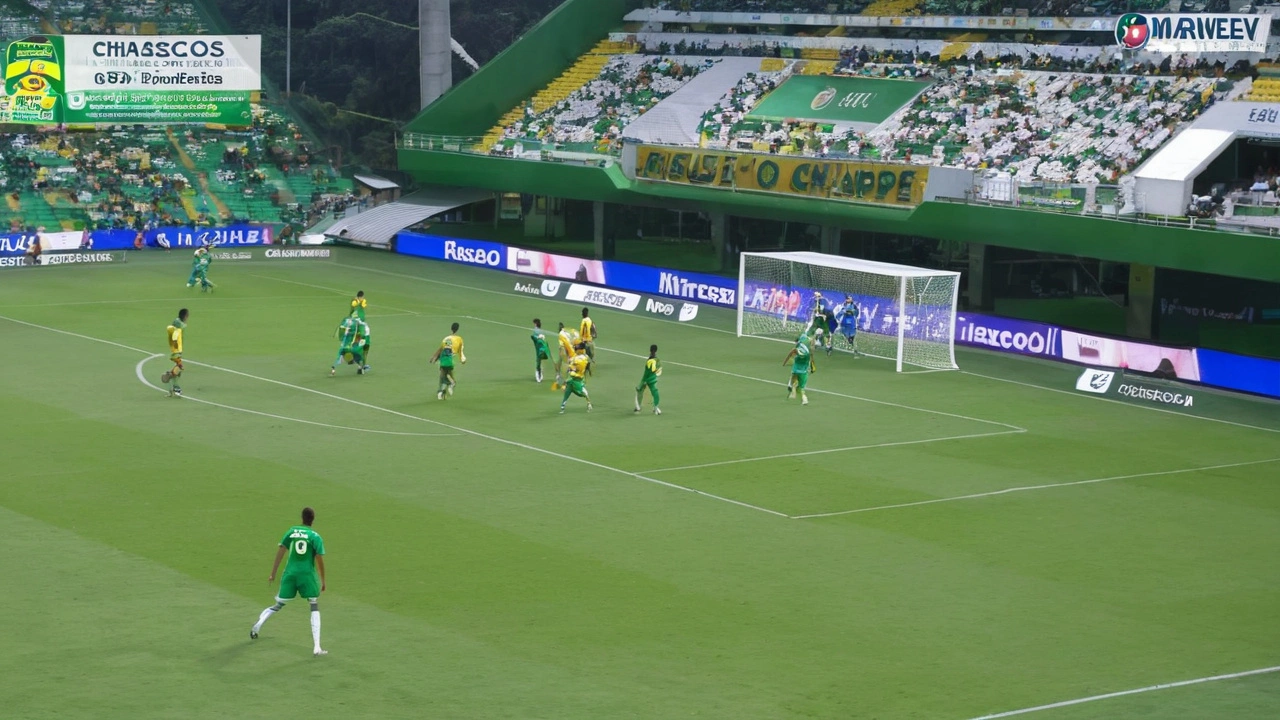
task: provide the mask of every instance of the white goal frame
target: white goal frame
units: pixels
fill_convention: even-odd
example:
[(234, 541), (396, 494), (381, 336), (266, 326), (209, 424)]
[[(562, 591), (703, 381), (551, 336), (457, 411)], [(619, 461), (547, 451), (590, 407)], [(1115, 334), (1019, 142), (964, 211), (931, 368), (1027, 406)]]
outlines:
[[(932, 341), (934, 345), (946, 344), (945, 360), (931, 364), (921, 363), (904, 349), (908, 343), (907, 323), (895, 318), (896, 332), (895, 350), (891, 354), (861, 353), (894, 361), (898, 372), (903, 372), (904, 364), (934, 370), (958, 369), (955, 359), (955, 333), (958, 297), (961, 273), (867, 260), (815, 252), (744, 252), (740, 254), (737, 299), (736, 331), (738, 336), (756, 337), (794, 343), (794, 339), (744, 331), (744, 315), (748, 313), (766, 315), (748, 307), (748, 286), (747, 267), (751, 258), (762, 258), (774, 261), (799, 264), (849, 273), (849, 280), (840, 291), (857, 296), (853, 288), (862, 286), (861, 280), (873, 276), (880, 278), (891, 278), (896, 285), (890, 295), (881, 290), (877, 296), (896, 303), (896, 308), (908, 308), (908, 286), (923, 281), (926, 288), (932, 279), (944, 280), (950, 284), (950, 314), (946, 338)], [(947, 301), (945, 287), (937, 301)], [(859, 333), (869, 332), (885, 337), (892, 337), (860, 328)], [(780, 320), (784, 327), (790, 322), (789, 315)], [(793, 288), (812, 291), (828, 288)]]

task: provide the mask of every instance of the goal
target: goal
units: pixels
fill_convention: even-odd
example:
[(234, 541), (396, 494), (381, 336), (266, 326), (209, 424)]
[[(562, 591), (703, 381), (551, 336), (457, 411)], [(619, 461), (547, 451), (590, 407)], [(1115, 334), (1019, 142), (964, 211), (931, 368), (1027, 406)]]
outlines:
[[(813, 321), (817, 293), (833, 308), (851, 295), (860, 312), (857, 323), (856, 351), (869, 356), (893, 360), (899, 373), (906, 365), (938, 370), (957, 368), (954, 352), (954, 334), (960, 274), (812, 252), (741, 253), (738, 288), (737, 335), (794, 341)], [(839, 331), (832, 346), (843, 351), (853, 350)]]

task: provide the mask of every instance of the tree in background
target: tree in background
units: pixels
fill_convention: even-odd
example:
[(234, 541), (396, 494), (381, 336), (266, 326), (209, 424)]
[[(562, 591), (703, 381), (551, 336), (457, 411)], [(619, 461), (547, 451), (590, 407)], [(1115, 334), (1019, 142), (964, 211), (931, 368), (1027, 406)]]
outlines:
[[(294, 107), (329, 146), (342, 147), (344, 160), (382, 168), (395, 167), (394, 133), (397, 125), (411, 119), (419, 110), (417, 3), (410, 0), (292, 0), (293, 43), (292, 80)], [(557, 0), (452, 0), (452, 35), (481, 65), (496, 56), (561, 2)], [(286, 61), (286, 3), (282, 0), (212, 0), (234, 32), (262, 35), (263, 73), (278, 87), (284, 89)], [(472, 71), (455, 56), (452, 69), (455, 82), (462, 82)]]

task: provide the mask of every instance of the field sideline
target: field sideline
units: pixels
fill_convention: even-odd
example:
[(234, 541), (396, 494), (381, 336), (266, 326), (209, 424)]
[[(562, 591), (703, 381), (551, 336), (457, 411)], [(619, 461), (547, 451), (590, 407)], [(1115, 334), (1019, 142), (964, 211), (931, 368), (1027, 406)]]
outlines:
[[(1280, 403), (1202, 391), (1192, 414), (1072, 393), (1077, 368), (960, 350), (961, 373), (895, 374), (889, 362), (818, 355), (810, 406), (785, 401), (785, 345), (733, 337), (731, 313), (705, 307), (693, 325), (599, 309), (599, 372), (587, 380), (596, 412), (576, 398), (558, 415), (560, 394), (534, 382), (529, 319), (576, 324), (578, 307), (511, 292), (514, 275), (351, 250), (334, 261), (215, 262), (212, 296), (185, 289), (189, 254), (130, 254), (129, 264), (8, 270), (0, 278), (0, 329), (21, 354), (0, 382), (0, 409), (9, 432), (0, 507), (4, 538), (0, 706), (4, 717), (260, 717), (301, 710), (320, 718), (999, 718), (1270, 718), (1280, 716), (1280, 563)], [(311, 658), (305, 607), (293, 602), (251, 643), (247, 630), (273, 594), (265, 581), (276, 541), (308, 503), (328, 549), (329, 589), (321, 601), (328, 658)], [(332, 332), (356, 289), (369, 295), (373, 372), (327, 374), (337, 345)], [(159, 393), (164, 327), (182, 306), (191, 308), (183, 401)], [(469, 355), (453, 399), (436, 401), (429, 354), (456, 320)], [(648, 344), (661, 346), (663, 417), (630, 411)]]

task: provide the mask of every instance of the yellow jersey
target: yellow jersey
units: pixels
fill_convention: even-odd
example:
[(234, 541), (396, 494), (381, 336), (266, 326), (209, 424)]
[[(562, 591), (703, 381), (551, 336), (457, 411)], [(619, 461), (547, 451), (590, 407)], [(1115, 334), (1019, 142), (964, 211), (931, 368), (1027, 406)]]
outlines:
[(463, 339), (457, 335), (451, 334), (443, 339), (441, 345), (441, 358), (450, 357), (456, 357), (462, 362), (466, 361), (465, 355), (463, 349)]
[(583, 342), (592, 342), (594, 339), (593, 332), (594, 324), (590, 317), (585, 317), (581, 320), (579, 333)]
[(559, 344), (562, 353), (565, 358), (573, 358), (575, 354), (573, 347), (573, 344), (569, 335), (569, 330), (561, 330), (558, 334)]
[(166, 335), (171, 355), (180, 355), (183, 350), (183, 332), (185, 325), (182, 320), (176, 320), (166, 328)]
[(570, 360), (569, 371), (569, 377), (581, 380), (584, 378), (590, 360), (586, 354), (577, 354)]

